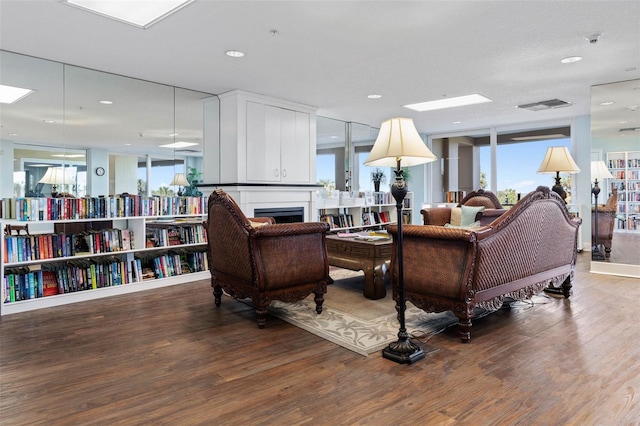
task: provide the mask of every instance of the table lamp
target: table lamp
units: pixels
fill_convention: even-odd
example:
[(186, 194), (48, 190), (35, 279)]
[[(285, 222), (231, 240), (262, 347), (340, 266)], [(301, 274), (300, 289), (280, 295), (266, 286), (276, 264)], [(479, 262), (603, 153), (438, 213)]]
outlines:
[(581, 171), (573, 159), (567, 147), (561, 146), (556, 146), (554, 147), (549, 147), (540, 167), (537, 172), (538, 174), (551, 173), (555, 173), (555, 185), (551, 188), (555, 192), (564, 200), (566, 199), (567, 195), (560, 182), (560, 172), (573, 173), (577, 173)]
[(594, 223), (593, 225), (595, 230), (592, 251), (592, 260), (605, 260), (605, 254), (599, 249), (598, 236), (599, 231), (598, 224), (598, 196), (601, 190), (598, 184), (598, 179), (605, 179), (614, 177), (610, 172), (602, 160), (595, 161), (591, 161), (591, 178), (595, 180), (591, 191), (594, 196)]
[(183, 194), (183, 188), (180, 187), (189, 186), (190, 184), (187, 179), (185, 173), (176, 173), (173, 178), (173, 179), (170, 184), (172, 186), (179, 186), (177, 194), (178, 196), (182, 196)]
[(39, 182), (45, 184), (51, 184), (52, 186), (51, 196), (54, 198), (58, 197), (57, 185), (61, 185), (70, 184), (72, 180), (70, 176), (68, 176), (68, 168), (62, 167), (49, 167), (43, 177)]
[(425, 357), (424, 351), (417, 345), (410, 341), (406, 328), (405, 312), (406, 306), (404, 291), (402, 215), (403, 202), (408, 191), (404, 180), (402, 166), (412, 166), (434, 161), (436, 157), (428, 148), (416, 130), (412, 118), (392, 118), (382, 123), (378, 136), (372, 149), (364, 164), (370, 166), (380, 166), (395, 167), (395, 180), (391, 187), (391, 192), (396, 202), (398, 234), (397, 239), (398, 285), (399, 327), (398, 340), (389, 344), (382, 352), (384, 358), (403, 364), (410, 364)]

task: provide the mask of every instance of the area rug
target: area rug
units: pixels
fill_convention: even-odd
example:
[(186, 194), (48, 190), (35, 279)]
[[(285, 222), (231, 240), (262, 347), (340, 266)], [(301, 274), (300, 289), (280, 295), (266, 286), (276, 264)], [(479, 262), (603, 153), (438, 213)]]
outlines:
[[(328, 287), (322, 314), (316, 315), (313, 294), (300, 302), (290, 303), (273, 301), (269, 309), (271, 314), (320, 337), (364, 356), (380, 351), (391, 342), (397, 340), (399, 324), (389, 286), (386, 298), (373, 301), (365, 298), (362, 293), (363, 279), (362, 273), (356, 273), (332, 267), (331, 275), (335, 282)], [(427, 313), (407, 303), (406, 320), (407, 331), (413, 336), (419, 338), (427, 338), (457, 323), (457, 318), (450, 312), (436, 313)]]

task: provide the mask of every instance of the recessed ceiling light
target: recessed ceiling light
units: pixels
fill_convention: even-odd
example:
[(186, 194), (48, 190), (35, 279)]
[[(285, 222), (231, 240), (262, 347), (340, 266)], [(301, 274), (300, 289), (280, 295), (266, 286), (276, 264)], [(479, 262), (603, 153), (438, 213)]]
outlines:
[(168, 135), (168, 136), (173, 137), (180, 135), (177, 133), (171, 133), (169, 134)]
[(15, 137), (19, 135), (16, 133), (9, 133), (8, 136)]
[(464, 96), (450, 98), (446, 98), (438, 100), (406, 105), (404, 107), (421, 112), (441, 109), (464, 106), (483, 103), (492, 102), (492, 100), (478, 94), (473, 94)]
[(128, 0), (111, 1), (105, 0), (61, 0), (61, 2), (96, 14), (145, 29), (180, 9), (194, 0), (174, 0), (152, 1)]
[(229, 50), (224, 53), (227, 55), (227, 56), (237, 58), (245, 56), (245, 55), (243, 52), (235, 50)]
[(565, 64), (577, 62), (583, 59), (581, 56), (572, 56), (561, 59), (563, 60), (560, 62)]
[(615, 104), (615, 102), (611, 101), (608, 101), (600, 103), (601, 106), (607, 106)]
[(100, 100), (99, 103), (105, 105), (112, 105), (113, 103), (113, 101), (105, 100)]
[(335, 135), (333, 135), (329, 137), (332, 139), (336, 139), (339, 137)]
[(629, 122), (627, 121), (619, 121), (618, 124), (626, 124)]
[(459, 121), (453, 121), (452, 124), (460, 124), (463, 122)]
[(382, 98), (382, 95), (376, 94), (371, 94), (373, 95), (368, 95), (368, 98), (371, 99), (378, 99)]
[(5, 85), (0, 85), (0, 103), (11, 104), (16, 102), (33, 93), (33, 90), (11, 86)]
[(50, 124), (54, 124), (55, 122), (55, 120), (51, 120), (50, 119), (46, 120), (43, 120), (43, 122)]
[(160, 145), (160, 147), (167, 148), (182, 148), (190, 146), (199, 145), (196, 143), (192, 143), (181, 141), (179, 142), (177, 142), (168, 144)]

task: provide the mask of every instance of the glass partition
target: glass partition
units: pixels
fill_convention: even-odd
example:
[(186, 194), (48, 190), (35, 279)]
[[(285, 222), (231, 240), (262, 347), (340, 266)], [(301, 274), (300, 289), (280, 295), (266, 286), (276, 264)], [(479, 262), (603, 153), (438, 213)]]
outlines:
[[(611, 177), (602, 177), (593, 166), (591, 179), (592, 189), (591, 207), (592, 247), (592, 271), (617, 275), (640, 277), (640, 197), (640, 119), (640, 79), (595, 86), (591, 90), (591, 160), (603, 162)], [(598, 187), (597, 210), (593, 188), (598, 177)]]
[[(175, 173), (185, 173), (193, 181), (202, 181), (203, 167), (202, 157), (205, 144), (204, 130), (210, 129), (208, 138), (219, 138), (214, 134), (219, 128), (218, 98), (214, 95), (165, 85), (8, 52), (0, 50), (0, 84), (34, 90), (30, 94), (11, 104), (0, 104), (1, 129), (0, 140), (0, 195), (4, 198), (37, 194), (51, 195), (51, 185), (37, 187), (48, 167), (69, 167), (74, 181), (63, 188), (71, 196), (100, 195), (147, 192), (147, 181), (159, 188), (165, 186), (168, 193), (177, 192), (178, 187), (169, 185)], [(219, 164), (208, 164), (209, 169), (219, 169)], [(139, 165), (145, 171), (139, 177)]]

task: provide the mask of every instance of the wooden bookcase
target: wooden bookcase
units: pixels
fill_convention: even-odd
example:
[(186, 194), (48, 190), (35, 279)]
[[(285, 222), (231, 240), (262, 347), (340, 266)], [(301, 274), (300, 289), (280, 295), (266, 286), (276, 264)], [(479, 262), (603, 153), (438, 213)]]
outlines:
[(640, 151), (629, 151), (625, 152), (607, 152), (607, 165), (614, 178), (609, 180), (609, 189), (607, 197), (611, 195), (613, 188), (618, 188), (617, 215), (614, 230), (617, 232), (640, 232)]

